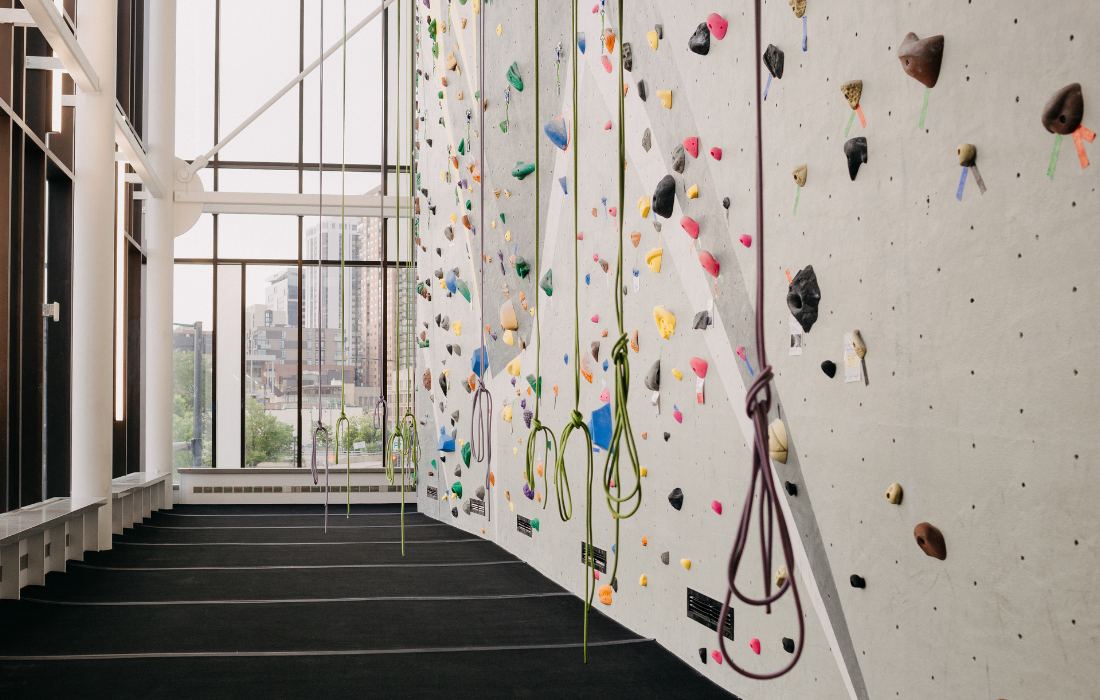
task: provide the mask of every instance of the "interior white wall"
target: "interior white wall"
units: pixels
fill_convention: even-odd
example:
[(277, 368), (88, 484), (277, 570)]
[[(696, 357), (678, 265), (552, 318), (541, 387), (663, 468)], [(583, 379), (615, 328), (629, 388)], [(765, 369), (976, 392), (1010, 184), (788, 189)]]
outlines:
[[(724, 571), (749, 477), (743, 388), (752, 379), (731, 351), (741, 344), (751, 350), (755, 250), (736, 241), (754, 230), (754, 67), (751, 2), (726, 7), (649, 1), (625, 4), (624, 38), (633, 45), (634, 69), (627, 76), (625, 231), (643, 234), (637, 253), (626, 240), (626, 333), (640, 329), (641, 350), (631, 354), (631, 416), (646, 476), (641, 510), (622, 524), (618, 594), (601, 611), (661, 643), (740, 697), (964, 697), (1087, 696), (1098, 679), (1090, 653), (1100, 629), (1090, 580), (1098, 574), (1090, 469), (1096, 464), (1096, 332), (1087, 320), (1100, 295), (1094, 279), (1100, 251), (1095, 235), (1097, 164), (1082, 170), (1067, 136), (1052, 180), (1046, 176), (1054, 139), (1039, 123), (1041, 108), (1056, 90), (1073, 81), (1083, 84), (1086, 127), (1098, 128), (1091, 100), (1100, 94), (1100, 80), (1083, 68), (1097, 62), (1100, 13), (1089, 3), (961, 0), (893, 5), (857, 0), (841, 6), (809, 0), (807, 52), (801, 52), (802, 25), (784, 2), (763, 5), (763, 41), (784, 49), (787, 69), (764, 102), (767, 351), (776, 373), (776, 404), (790, 435), (791, 459), (776, 472), (799, 486), (798, 497), (784, 495), (811, 566), (797, 573), (807, 624), (807, 648), (797, 669), (776, 682), (752, 682), (696, 655), (699, 647), (715, 648), (716, 635), (683, 614), (686, 586), (720, 599), (725, 591)], [(450, 214), (477, 216), (455, 204), (454, 184), (443, 183), (448, 147), (466, 137), (465, 118), (475, 87), (474, 2), (419, 9), (452, 24), (433, 62), (426, 29), (422, 30), (421, 181), (438, 213), (421, 219), (420, 278), (432, 284), (433, 301), (417, 300), (432, 345), (420, 355), (433, 377), (431, 393), (417, 380), (423, 451), (421, 489), (462, 482), (464, 499), (485, 479), (483, 464), (452, 473), (460, 457), (434, 450), (439, 431), (459, 409), (458, 438), (470, 439), (471, 396), (462, 389), (480, 322), (477, 307), (439, 289), (432, 271), (457, 267), (472, 290), (480, 240), (458, 225), (453, 244), (441, 235)], [(541, 135), (542, 270), (554, 268), (555, 296), (541, 295), (543, 422), (560, 435), (573, 405), (572, 195), (580, 189), (581, 351), (601, 339), (601, 363), (615, 340), (612, 287), (591, 256), (614, 260), (616, 240), (600, 199), (616, 205), (615, 154), (616, 74), (606, 74), (599, 62), (600, 16), (581, 6), (581, 29), (587, 37), (580, 82), (580, 188), (574, 184), (569, 161)], [(539, 270), (522, 285), (511, 267), (502, 279), (497, 250), (534, 260), (534, 175), (521, 182), (509, 175), (517, 160), (532, 161), (535, 135), (532, 2), (496, 0), (486, 10), (486, 219), (498, 222), (485, 232), (485, 322), (499, 335), (500, 284), (507, 281), (527, 338), (534, 319), (518, 309), (519, 290), (533, 303)], [(583, 594), (584, 466), (575, 437), (567, 459), (575, 511), (569, 523), (521, 494), (526, 429), (505, 365), (520, 349), (488, 341), (495, 409), (491, 522), (420, 495), (420, 510), (496, 541), (569, 589)], [(537, 130), (567, 107), (569, 19), (561, 4), (544, 3), (540, 17), (541, 91)], [(779, 638), (797, 632), (788, 597), (770, 615), (735, 604), (735, 657), (758, 672), (786, 664)], [(673, 217), (662, 221), (663, 269), (657, 276), (645, 267), (644, 253), (658, 244), (652, 218), (642, 221), (635, 205), (671, 167), (671, 150), (687, 136), (700, 137), (700, 158), (687, 160)], [(812, 263), (822, 289), (821, 312), (800, 356), (788, 356), (787, 268), (792, 274)], [(946, 37), (942, 73), (930, 96), (924, 131), (917, 128), (925, 88), (901, 71), (896, 47), (908, 31)], [(716, 328), (692, 331), (691, 320), (713, 291), (677, 221), (686, 212), (701, 223), (698, 243), (721, 261)], [(842, 151), (850, 110), (838, 86), (862, 78), (866, 130), (856, 121), (849, 136), (867, 136), (870, 158), (851, 182)], [(868, 385), (843, 382), (843, 333), (859, 327), (867, 343)], [(691, 31), (716, 9), (731, 23), (704, 58), (686, 50)], [(969, 181), (959, 202), (956, 146), (975, 143), (986, 194)], [(949, 555), (943, 563), (921, 553), (911, 529), (924, 520), (944, 531)], [(610, 551), (615, 530), (598, 484), (594, 496), (595, 544)], [(663, 360), (661, 415), (654, 416), (642, 378), (659, 353)], [(753, 532), (739, 579), (745, 590), (760, 591), (760, 562)], [(501, 133), (506, 70), (518, 63), (526, 89), (512, 92), (509, 132)], [(594, 384), (582, 383), (581, 412), (597, 409), (602, 378), (614, 393), (612, 372), (597, 368)], [(657, 335), (651, 309), (658, 303), (677, 315), (677, 332), (666, 342)], [(691, 356), (709, 361), (705, 405), (695, 405)], [(796, 216), (790, 170), (805, 162), (809, 173)], [(540, 518), (540, 530), (531, 540), (516, 531), (516, 514)], [(563, 43), (562, 96), (555, 94), (555, 46)], [(462, 322), (462, 336), (435, 327), (436, 313)], [(518, 387), (535, 367), (534, 344), (524, 353)], [(906, 490), (899, 507), (882, 497), (895, 480)], [(673, 511), (665, 497), (676, 486), (686, 494), (683, 510)], [(657, 22), (665, 36), (655, 53), (644, 38)], [(512, 429), (498, 418), (506, 401), (515, 402)], [(818, 366), (828, 358), (842, 367), (831, 381)], [(443, 61), (453, 49), (463, 75), (444, 70)], [(642, 289), (635, 294), (628, 275), (637, 257)], [(445, 399), (435, 382), (449, 368), (451, 391)], [(655, 92), (673, 90), (672, 110), (663, 108)], [(645, 126), (652, 130), (652, 151), (639, 148)], [(851, 573), (866, 578), (866, 590), (849, 586)], [(647, 82), (648, 102), (638, 100), (637, 80)], [(570, 196), (562, 196), (557, 177), (568, 175)], [(713, 145), (724, 149), (720, 163), (705, 155)], [(467, 155), (452, 181), (469, 177)], [(754, 636), (762, 641), (761, 657), (747, 649)], [(732, 199), (728, 230), (720, 201)], [(690, 185), (699, 185), (699, 200), (683, 198)], [(446, 343), (462, 345), (462, 357), (447, 354)]]

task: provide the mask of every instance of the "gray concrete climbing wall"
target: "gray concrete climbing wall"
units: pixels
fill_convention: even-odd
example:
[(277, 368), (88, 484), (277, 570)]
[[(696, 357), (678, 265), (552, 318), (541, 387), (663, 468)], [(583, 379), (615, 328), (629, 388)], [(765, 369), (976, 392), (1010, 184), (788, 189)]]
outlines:
[[(754, 53), (751, 3), (628, 2), (613, 52), (601, 47), (600, 28), (617, 26), (616, 8), (579, 8), (586, 49), (579, 59), (577, 138), (563, 153), (543, 134), (542, 125), (562, 115), (572, 124), (569, 6), (543, 1), (539, 24), (539, 110), (536, 116), (533, 2), (497, 0), (487, 5), (433, 2), (420, 6), (420, 185), (423, 189), (418, 272), (432, 299), (418, 298), (418, 334), (425, 333), (417, 384), (423, 454), (418, 503), (426, 513), (496, 542), (578, 594), (584, 593), (585, 461), (577, 436), (566, 451), (574, 517), (562, 523), (553, 486), (536, 479), (534, 500), (523, 496), (526, 437), (521, 401), (535, 408), (525, 377), (539, 369), (544, 386), (539, 420), (559, 435), (574, 405), (574, 299), (578, 304), (581, 353), (600, 343), (591, 383), (582, 378), (578, 409), (588, 418), (615, 391), (613, 367), (603, 367), (619, 334), (615, 317), (617, 98), (617, 66), (622, 39), (632, 44), (633, 70), (626, 74), (624, 244), (625, 333), (638, 331), (639, 349), (630, 351), (630, 415), (645, 474), (641, 509), (620, 525), (618, 589), (600, 611), (659, 642), (741, 698), (1091, 697), (1100, 678), (1093, 659), (1100, 634), (1096, 498), (1098, 388), (1095, 329), (1099, 165), (1083, 168), (1080, 153), (1100, 156), (1086, 129), (1057, 140), (1039, 121), (1046, 101), (1067, 83), (1082, 84), (1084, 127), (1098, 128), (1100, 9), (1094, 3), (961, 0), (897, 3), (808, 1), (804, 23), (784, 1), (763, 4), (762, 41), (784, 50), (786, 65), (764, 100), (766, 351), (776, 373), (774, 414), (786, 422), (789, 456), (774, 472), (796, 489), (780, 494), (797, 535), (795, 576), (806, 620), (806, 647), (798, 667), (777, 681), (751, 682), (710, 658), (717, 635), (686, 615), (686, 589), (723, 599), (726, 564), (748, 487), (751, 453), (743, 401), (756, 364), (751, 325), (755, 302)], [(460, 447), (471, 438), (471, 394), (463, 388), (478, 341), (482, 294), (493, 400), (491, 518), (462, 510), (485, 480), (485, 463), (463, 464)], [(766, 613), (735, 603), (732, 655), (754, 673), (777, 669), (790, 661), (780, 641), (798, 634), (790, 595)], [(819, 317), (793, 355), (787, 279), (812, 264), (821, 291)], [(907, 33), (944, 37), (941, 72), (930, 90), (903, 70), (898, 48)], [(485, 17), (485, 159), (479, 184), (469, 168), (478, 158), (476, 25)], [(595, 454), (594, 543), (613, 559), (614, 525), (598, 480), (607, 453)], [(677, 181), (672, 217), (642, 216), (637, 203), (668, 173)], [(688, 51), (688, 38), (712, 11), (730, 22), (705, 56)], [(761, 562), (754, 528), (738, 580), (745, 591), (761, 595)], [(925, 556), (912, 531), (924, 521), (944, 533), (946, 560)], [(845, 335), (858, 327), (867, 346), (865, 365), (845, 368)], [(532, 163), (540, 148), (538, 268), (535, 247), (536, 177), (514, 178), (517, 161)], [(843, 144), (866, 137), (867, 157), (852, 180)], [(642, 380), (658, 357), (662, 368), (659, 415)], [(471, 301), (447, 292), (436, 275), (452, 270), (470, 288)], [(672, 152), (689, 137), (699, 138), (699, 152), (677, 173)], [(519, 320), (509, 345), (499, 317), (506, 292)], [(658, 304), (676, 316), (675, 333), (662, 339), (652, 314)], [(973, 143), (984, 193), (955, 150)], [(692, 357), (708, 362), (703, 404), (697, 403)], [(854, 114), (840, 86), (861, 79), (860, 114)], [(721, 264), (717, 280), (698, 263), (704, 249)], [(573, 197), (579, 210), (578, 266), (574, 266)], [(437, 451), (440, 431), (456, 437), (456, 452)], [(715, 324), (693, 330), (694, 315), (709, 308)], [(553, 269), (553, 296), (537, 291), (537, 281)], [(427, 19), (437, 20), (438, 58), (432, 56)], [(524, 88), (509, 88), (507, 70), (514, 61)], [(700, 225), (696, 241), (679, 224), (685, 215)], [(540, 521), (531, 537), (519, 531), (520, 517)], [(662, 249), (660, 272), (649, 269), (647, 252)], [(521, 280), (512, 256), (528, 260), (532, 273)], [(895, 481), (904, 491), (899, 504), (884, 496)], [(646, 36), (657, 23), (664, 31), (654, 50)], [(485, 187), (485, 229), (478, 227), (481, 186)], [(674, 487), (685, 496), (679, 511), (667, 499)], [(537, 294), (542, 348), (533, 335)], [(820, 368), (826, 359), (838, 365), (833, 379)], [(578, 182), (571, 171), (574, 148), (580, 155)], [(804, 188), (791, 176), (806, 164)], [(477, 276), (484, 242), (484, 288)], [(518, 358), (517, 378), (505, 368)]]

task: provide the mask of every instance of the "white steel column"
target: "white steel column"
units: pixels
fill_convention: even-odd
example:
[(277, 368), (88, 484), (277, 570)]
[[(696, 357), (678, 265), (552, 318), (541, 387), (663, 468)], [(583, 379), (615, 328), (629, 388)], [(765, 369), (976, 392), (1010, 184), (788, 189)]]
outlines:
[[(146, 396), (146, 471), (151, 474), (170, 473), (173, 456), (173, 275), (174, 203), (170, 186), (174, 183), (175, 131), (176, 0), (158, 0), (148, 5), (148, 110), (143, 134), (153, 170), (160, 181), (169, 187), (164, 197), (146, 200), (146, 237), (147, 269), (145, 386)], [(171, 507), (171, 490), (163, 508)]]
[[(111, 497), (114, 400), (113, 374), (115, 219), (115, 128), (117, 0), (80, 0), (77, 16), (80, 43), (100, 79), (98, 95), (78, 92), (76, 99), (73, 280), (72, 439), (72, 497)], [(112, 548), (112, 504), (110, 500), (99, 510), (98, 550)]]

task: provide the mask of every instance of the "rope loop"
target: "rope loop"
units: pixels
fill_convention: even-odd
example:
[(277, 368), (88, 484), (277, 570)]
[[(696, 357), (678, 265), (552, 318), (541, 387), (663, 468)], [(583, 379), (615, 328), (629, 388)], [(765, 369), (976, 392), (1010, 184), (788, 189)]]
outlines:
[(491, 521), (491, 511), (489, 494), (491, 486), (491, 468), (492, 440), (491, 433), (493, 405), (492, 395), (485, 386), (483, 379), (479, 376), (477, 386), (473, 398), (471, 429), (471, 451), (473, 459), (477, 462), (486, 461), (485, 483), (486, 499), (486, 519)]
[[(559, 457), (557, 439), (553, 431), (548, 427), (544, 425), (535, 416), (532, 423), (532, 429), (529, 435), (526, 447), (526, 463), (525, 478), (528, 484), (532, 489), (535, 487), (537, 450), (541, 441), (543, 446), (543, 471), (542, 475), (544, 483), (543, 492), (547, 492), (548, 476), (547, 478), (548, 464), (557, 464)], [(544, 443), (538, 438), (543, 432), (547, 438)], [(545, 509), (549, 498), (549, 493), (543, 503), (543, 509)], [(548, 458), (552, 447), (554, 456), (552, 460)]]

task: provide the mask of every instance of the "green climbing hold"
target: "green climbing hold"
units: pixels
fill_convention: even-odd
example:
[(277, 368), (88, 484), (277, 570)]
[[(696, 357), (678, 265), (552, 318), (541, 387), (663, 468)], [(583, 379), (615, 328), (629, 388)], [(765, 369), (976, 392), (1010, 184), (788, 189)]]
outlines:
[(507, 72), (507, 79), (517, 90), (522, 92), (524, 87), (522, 79), (519, 74), (519, 68), (517, 62), (512, 63)]
[(443, 91), (440, 90), (438, 93), (438, 97), (439, 99), (443, 99), (444, 95)]
[(535, 391), (539, 398), (541, 398), (541, 377), (536, 381), (534, 374), (529, 374), (526, 378), (531, 388)]
[(467, 467), (471, 466), (470, 465), (471, 457), (471, 442), (465, 442), (461, 449), (461, 455), (464, 462)]
[(434, 58), (438, 59), (438, 43), (433, 43), (432, 49), (432, 53)]
[(457, 149), (460, 155), (465, 155), (465, 139), (461, 139)]
[(425, 348), (429, 347), (430, 343), (430, 339), (426, 339), (422, 340), (417, 340), (418, 346), (420, 348)]
[(502, 223), (506, 223), (505, 219), (505, 215), (503, 212), (499, 214)]
[(430, 37), (435, 41), (437, 36), (437, 22), (435, 19), (431, 19), (428, 24), (428, 32)]
[(499, 123), (500, 128), (502, 132), (503, 133), (507, 133), (508, 127), (508, 122), (507, 120)]
[(527, 277), (530, 271), (530, 266), (522, 256), (516, 256), (515, 267), (518, 274), (522, 280)]
[(459, 2), (461, 5), (465, 5), (467, 1), (468, 0), (459, 0)]
[(523, 161), (517, 161), (516, 167), (511, 172), (512, 175), (521, 181), (528, 175), (535, 171), (535, 163), (527, 164), (523, 163)]
[(536, 531), (539, 531), (539, 519), (535, 518), (530, 520), (530, 524), (532, 528)]
[(475, 96), (475, 100), (479, 100), (480, 98), (480, 91), (475, 91), (474, 98)]
[(469, 289), (467, 285), (460, 279), (456, 278), (455, 283), (456, 291), (462, 295), (468, 303), (471, 298)]
[(547, 273), (543, 277), (539, 286), (548, 296), (552, 296), (553, 292), (553, 288), (552, 269), (548, 269)]
[(467, 210), (472, 210), (472, 205), (471, 200), (467, 200), (465, 206)]
[(462, 497), (462, 486), (461, 482), (457, 481), (450, 487), (458, 499)]

